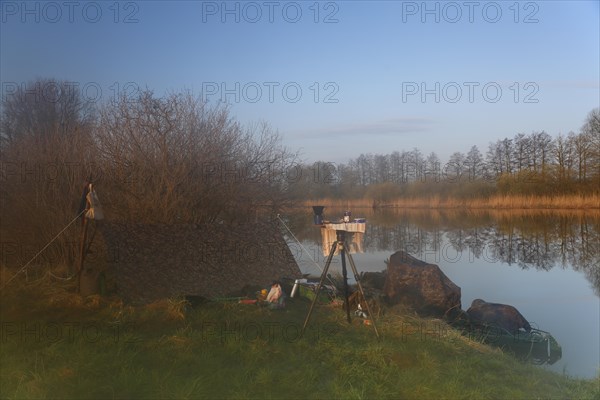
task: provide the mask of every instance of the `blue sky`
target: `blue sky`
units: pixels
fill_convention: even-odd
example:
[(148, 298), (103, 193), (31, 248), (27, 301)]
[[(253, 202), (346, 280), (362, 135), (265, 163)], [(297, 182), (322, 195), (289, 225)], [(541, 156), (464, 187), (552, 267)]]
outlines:
[(120, 92), (149, 87), (158, 94), (188, 89), (211, 102), (227, 100), (234, 115), (244, 123), (266, 120), (280, 133), (286, 146), (299, 151), (306, 161), (344, 162), (363, 153), (384, 153), (416, 147), (426, 154), (433, 150), (444, 159), (456, 150), (465, 152), (474, 144), (484, 153), (490, 141), (542, 129), (553, 135), (579, 130), (588, 112), (600, 104), (600, 10), (599, 1), (478, 2), (342, 1), (173, 2), (151, 1), (121, 2), (41, 2), (1, 1), (0, 71), (3, 97), (17, 84), (23, 84), (37, 77), (50, 77), (76, 82), (88, 96), (103, 101)]

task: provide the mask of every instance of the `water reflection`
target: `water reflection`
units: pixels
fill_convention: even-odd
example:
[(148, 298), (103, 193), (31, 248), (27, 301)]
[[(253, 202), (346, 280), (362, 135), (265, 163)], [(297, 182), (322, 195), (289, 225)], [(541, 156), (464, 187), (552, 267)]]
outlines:
[[(549, 358), (543, 344), (532, 349), (530, 360), (545, 364), (545, 368), (583, 378), (596, 377), (600, 366), (600, 319), (600, 211), (533, 211), (395, 210), (351, 209), (353, 217), (367, 217), (367, 226), (363, 245), (366, 254), (356, 254), (359, 271), (380, 271), (385, 269), (384, 260), (397, 250), (403, 250), (420, 259), (438, 265), (461, 289), (463, 307), (478, 297), (489, 301), (513, 305), (536, 327), (552, 333), (562, 348), (562, 353), (552, 352)], [(322, 267), (324, 260), (321, 251), (321, 232), (313, 224), (312, 210), (308, 207), (284, 212), (284, 219), (303, 245), (290, 241), (290, 246), (304, 272), (321, 273), (309, 258), (315, 258)], [(325, 208), (324, 214), (327, 219), (341, 218), (344, 209)]]
[[(365, 252), (385, 251), (391, 253), (401, 249), (421, 259), (434, 257), (442, 258), (448, 262), (473, 261), (473, 257), (492, 263), (500, 262), (510, 265), (515, 265), (522, 269), (532, 269), (549, 270), (556, 267), (571, 267), (575, 270), (583, 272), (592, 285), (596, 295), (600, 296), (600, 212), (560, 211), (543, 212), (526, 210), (521, 211), (411, 210), (390, 209), (375, 212), (370, 209), (360, 209), (353, 213), (368, 218), (367, 229), (363, 244)], [(290, 213), (287, 217), (289, 225), (299, 240), (313, 243), (320, 248), (321, 234), (312, 223), (312, 211), (307, 208)], [(328, 217), (342, 215), (343, 210), (325, 209), (324, 214)]]

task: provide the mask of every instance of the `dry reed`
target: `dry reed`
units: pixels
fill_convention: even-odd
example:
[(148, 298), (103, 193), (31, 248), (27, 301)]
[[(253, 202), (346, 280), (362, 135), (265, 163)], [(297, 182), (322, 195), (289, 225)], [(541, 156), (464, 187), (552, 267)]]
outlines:
[(317, 204), (331, 207), (348, 208), (388, 208), (443, 209), (555, 209), (582, 209), (587, 210), (600, 209), (600, 195), (576, 195), (542, 196), (502, 195), (498, 195), (485, 198), (461, 199), (456, 197), (440, 198), (440, 196), (399, 198), (383, 203), (371, 198), (347, 199), (340, 199), (322, 198), (303, 201), (302, 204), (307, 206)]

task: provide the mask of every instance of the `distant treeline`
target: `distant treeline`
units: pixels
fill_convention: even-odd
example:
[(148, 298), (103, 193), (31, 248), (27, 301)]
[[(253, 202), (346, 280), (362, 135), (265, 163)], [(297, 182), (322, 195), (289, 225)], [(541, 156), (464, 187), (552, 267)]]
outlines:
[(322, 162), (304, 166), (305, 172), (295, 186), (295, 195), (301, 199), (328, 199), (333, 200), (362, 199), (374, 204), (389, 204), (401, 199), (421, 198), (450, 199), (477, 199), (504, 196), (591, 196), (600, 194), (600, 109), (594, 109), (588, 115), (579, 131), (553, 137), (544, 131), (517, 134), (512, 138), (504, 138), (490, 144), (484, 155), (477, 146), (473, 146), (465, 153), (458, 151), (453, 153), (445, 163), (433, 152), (426, 156), (418, 149), (395, 151), (389, 154), (363, 154), (345, 164)]

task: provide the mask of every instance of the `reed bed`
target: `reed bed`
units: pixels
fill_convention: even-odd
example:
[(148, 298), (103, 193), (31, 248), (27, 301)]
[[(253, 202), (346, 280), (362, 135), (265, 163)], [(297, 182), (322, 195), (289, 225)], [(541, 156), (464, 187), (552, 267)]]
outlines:
[(443, 198), (439, 196), (423, 197), (399, 198), (387, 201), (381, 201), (373, 198), (343, 199), (324, 198), (305, 200), (300, 204), (308, 206), (317, 204), (331, 207), (348, 208), (402, 208), (425, 209), (506, 209), (546, 209), (567, 210), (571, 209), (594, 210), (600, 209), (600, 195), (576, 195), (542, 196), (502, 195), (497, 195), (486, 198), (470, 198), (466, 199), (454, 197)]

